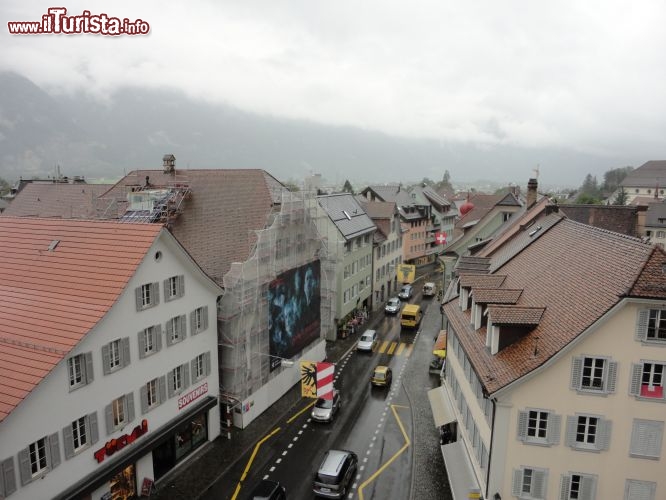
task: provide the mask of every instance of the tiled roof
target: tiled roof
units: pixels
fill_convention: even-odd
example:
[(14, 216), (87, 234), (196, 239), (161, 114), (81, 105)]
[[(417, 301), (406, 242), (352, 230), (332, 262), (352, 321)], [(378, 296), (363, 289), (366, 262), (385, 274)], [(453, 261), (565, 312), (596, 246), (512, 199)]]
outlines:
[(634, 206), (612, 205), (599, 205), (561, 204), (558, 209), (570, 219), (586, 224), (632, 236), (636, 236), (637, 216), (637, 208)]
[(446, 206), (450, 206), (451, 204), (446, 198), (442, 196), (429, 186), (425, 186), (422, 191), (425, 197), (429, 199), (433, 203), (437, 204), (444, 207)]
[(488, 306), (488, 314), (489, 320), (495, 325), (538, 325), (545, 311), (545, 307), (522, 307), (512, 306), (508, 307), (496, 306)]
[(126, 224), (115, 222), (57, 219), (39, 219), (24, 217), (0, 217), (0, 297), (0, 422), (4, 419), (98, 322), (118, 299), (153, 243), (163, 229), (162, 225), (144, 224)]
[(364, 199), (359, 201), (365, 210), (368, 216), (372, 219), (392, 219), (396, 211), (396, 206), (395, 202), (370, 201)]
[(456, 223), (456, 228), (461, 228), (471, 221), (477, 221), (481, 219), (496, 206), (499, 202), (505, 198), (505, 194), (497, 195), (478, 194), (470, 197), (469, 201), (474, 205), (473, 209), (460, 218)]
[(4, 216), (58, 217), (67, 218), (95, 218), (95, 199), (101, 194), (108, 190), (111, 186), (107, 184), (92, 184), (78, 183), (74, 184), (60, 183), (27, 183), (18, 193), (3, 213)]
[(645, 226), (652, 227), (666, 227), (666, 203), (660, 202), (658, 203), (652, 203), (648, 205), (648, 209), (646, 215)]
[(477, 273), (480, 272), (488, 272), (490, 264), (490, 258), (483, 258), (472, 256), (461, 256), (456, 263), (454, 267), (454, 272), (458, 274), (463, 274), (473, 272)]
[(460, 276), (460, 286), (466, 288), (470, 287), (475, 288), (475, 287), (482, 288), (498, 288), (503, 285), (503, 284), (506, 279), (506, 275), (495, 275), (497, 274), (489, 275), (488, 274), (482, 275), (465, 274)]
[(188, 186), (192, 195), (183, 202), (183, 210), (173, 223), (171, 231), (209, 277), (223, 285), (223, 278), (234, 262), (245, 262), (250, 256), (257, 239), (256, 231), (266, 227), (276, 204), (281, 202), (281, 193), (287, 191), (279, 182), (262, 169), (194, 169), (189, 170), (177, 170), (175, 176), (160, 170), (139, 170), (132, 172), (122, 179), (103, 196), (108, 200), (118, 199), (119, 215), (124, 213), (127, 193), (132, 186), (143, 186), (147, 176), (151, 185), (157, 188), (179, 184)]
[(476, 288), (475, 286), (472, 290), (472, 295), (476, 303), (483, 304), (515, 304), (522, 293), (522, 289), (488, 288)]
[(317, 196), (317, 201), (338, 229), (345, 239), (350, 239), (376, 230), (376, 226), (360, 205), (353, 195), (346, 193), (340, 194)]
[(656, 187), (657, 185), (663, 188), (666, 184), (666, 160), (653, 160), (647, 162), (641, 166), (629, 172), (620, 184), (622, 187)]
[(542, 365), (598, 320), (629, 293), (634, 296), (666, 299), (666, 280), (663, 273), (664, 254), (662, 250), (633, 238), (562, 218), (558, 223), (543, 229), (540, 236), (512, 256), (500, 268), (502, 284), (486, 284), (495, 274), (477, 276), (461, 275), (461, 285), (470, 287), (519, 289), (523, 290), (516, 307), (545, 309), (537, 326), (519, 340), (491, 355), (485, 345), (486, 327), (474, 331), (470, 321), (469, 311), (461, 311), (457, 301), (451, 300), (445, 304), (445, 312), (449, 320), (450, 328), (454, 330), (487, 392), (492, 394)]

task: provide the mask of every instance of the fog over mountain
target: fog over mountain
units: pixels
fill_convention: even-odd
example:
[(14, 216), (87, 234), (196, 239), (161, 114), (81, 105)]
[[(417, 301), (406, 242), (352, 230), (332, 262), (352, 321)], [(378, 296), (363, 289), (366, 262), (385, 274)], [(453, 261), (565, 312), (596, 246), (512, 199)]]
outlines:
[(561, 149), (532, 149), (508, 146), (493, 146), (396, 137), (360, 128), (331, 126), (248, 113), (232, 107), (194, 100), (177, 91), (124, 87), (106, 100), (96, 100), (86, 94), (51, 94), (16, 73), (0, 72), (0, 177), (13, 181), (24, 178), (53, 176), (57, 164), (63, 175), (91, 178), (116, 178), (135, 168), (161, 168), (161, 158), (166, 153), (175, 154), (178, 168), (262, 168), (283, 181), (300, 182), (307, 174), (320, 173), (329, 184), (342, 184), (346, 178), (357, 184), (418, 181), (425, 177), (438, 181), (447, 169), (455, 183), (472, 182), (482, 179), (495, 182), (525, 184), (538, 164), (541, 185), (578, 187), (588, 172), (602, 179), (604, 171), (626, 165), (638, 166), (652, 158), (610, 158)]

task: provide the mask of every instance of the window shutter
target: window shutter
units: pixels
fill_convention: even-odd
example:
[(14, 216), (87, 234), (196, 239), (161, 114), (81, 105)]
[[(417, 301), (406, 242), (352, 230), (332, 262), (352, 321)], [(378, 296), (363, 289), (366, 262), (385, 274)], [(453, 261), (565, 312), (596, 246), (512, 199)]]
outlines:
[(179, 316), (179, 323), (180, 337), (184, 339), (187, 335), (187, 327), (186, 314)]
[(163, 281), (163, 285), (164, 299), (165, 303), (169, 302), (171, 300), (169, 286), (169, 278), (168, 278), (164, 280)]
[(647, 336), (647, 330), (649, 318), (649, 309), (643, 309), (638, 312), (637, 322), (636, 326), (635, 335), (635, 340), (640, 341), (646, 340)]
[(98, 427), (97, 412), (93, 412), (88, 415), (88, 421), (90, 433), (90, 443), (95, 444), (99, 439), (99, 432)]
[(169, 319), (166, 324), (166, 342), (167, 346), (168, 346), (172, 345), (172, 341), (173, 333), (174, 322), (170, 319)]
[(211, 371), (211, 354), (209, 350), (208, 352), (206, 352), (204, 357), (205, 363), (205, 374), (206, 376), (210, 375)]
[(575, 390), (580, 390), (581, 386), (582, 364), (582, 357), (574, 357), (572, 360), (571, 379), (571, 383), (570, 387)]
[(133, 392), (132, 392), (125, 395), (126, 409), (126, 418), (128, 423), (133, 421), (135, 417), (135, 413), (134, 402)]
[(114, 430), (113, 415), (113, 411), (112, 404), (110, 404), (105, 406), (105, 418), (106, 432), (107, 436), (111, 434)]
[(606, 379), (605, 392), (610, 393), (614, 393), (616, 388), (617, 368), (618, 363), (615, 361), (607, 361), (608, 365), (608, 369)]
[(190, 363), (191, 367), (191, 371), (193, 380), (193, 382), (199, 379), (196, 377), (197, 358), (193, 358)]
[(571, 479), (570, 475), (562, 475), (560, 485), (560, 500), (570, 500), (570, 489)]
[(597, 431), (599, 439), (596, 440), (596, 448), (599, 450), (606, 450), (609, 448), (609, 444), (612, 425), (611, 421), (603, 419), (599, 419), (599, 422)]
[(159, 325), (154, 325), (154, 336), (153, 340), (154, 340), (155, 351), (158, 352), (162, 349), (162, 328), (161, 324), (157, 324)]
[(565, 443), (568, 446), (575, 446), (576, 426), (577, 418), (572, 416), (567, 416), (566, 426)]
[(197, 333), (196, 326), (196, 310), (190, 313), (190, 328), (191, 334), (192, 336), (196, 334)]
[(515, 470), (515, 468), (513, 472), (512, 491), (512, 495), (519, 497), (521, 494), (521, 490), (523, 473), (522, 470)]
[(159, 402), (160, 404), (165, 401), (166, 401), (166, 387), (165, 376), (160, 376), (162, 377), (158, 377), (158, 386)]
[(661, 453), (664, 421), (634, 420), (631, 441), (630, 453), (636, 455), (650, 457), (660, 457)]
[(48, 437), (50, 453), (50, 461), (49, 463), (51, 470), (55, 469), (61, 462), (59, 447), (59, 442), (58, 433), (54, 433)]
[(549, 444), (559, 444), (561, 432), (561, 416), (549, 412), (548, 418), (547, 429), (547, 440)]
[(122, 362), (121, 364), (124, 368), (124, 366), (128, 366), (130, 363), (130, 342), (129, 337), (124, 337), (126, 338), (121, 339), (122, 358)]
[(187, 389), (190, 385), (189, 366), (186, 362), (182, 366), (183, 385), (183, 389)]
[(149, 330), (145, 329), (141, 331), (140, 331), (138, 335), (139, 351), (139, 358), (141, 359), (145, 358), (146, 354), (145, 349), (146, 351), (146, 343), (147, 345), (146, 338), (148, 334), (149, 336)]
[(596, 484), (596, 477), (592, 476), (581, 476), (580, 500), (594, 500), (595, 496)]
[(94, 375), (92, 357), (92, 352), (84, 352), (85, 368), (85, 376), (86, 384), (91, 383), (94, 379)]
[(141, 410), (142, 414), (146, 413), (148, 409), (148, 400), (147, 389), (146, 385), (143, 385), (140, 390)]
[(632, 363), (631, 374), (630, 391), (630, 395), (636, 396), (640, 394), (643, 368), (643, 364), (636, 364)]
[(142, 311), (143, 307), (142, 287), (140, 286), (135, 289), (135, 293), (136, 307), (137, 311)]
[(209, 322), (208, 315), (208, 306), (204, 306), (203, 309), (203, 320), (202, 325), (203, 323), (202, 330), (206, 330), (208, 327)]
[(19, 451), (18, 456), (19, 469), (20, 473), (21, 485), (24, 486), (32, 481), (32, 477), (30, 461), (29, 454), (29, 448), (26, 448)]
[(10, 495), (16, 491), (16, 482), (14, 465), (14, 461), (13, 456), (4, 460), (1, 465), (2, 471), (0, 478), (1, 483), (0, 486), (0, 494), (8, 497)]
[(167, 373), (167, 392), (168, 398), (172, 398), (174, 394), (174, 388), (175, 376), (175, 372), (176, 371), (172, 370)]
[(177, 280), (178, 290), (178, 297), (183, 297), (185, 292), (184, 287), (184, 275), (179, 275)]
[(63, 428), (62, 433), (63, 431), (63, 440), (65, 459), (71, 459), (74, 455), (74, 451), (73, 434), (72, 425), (70, 424)]
[(107, 344), (102, 347), (103, 372), (105, 376), (106, 375), (109, 374), (110, 368), (110, 356), (109, 345)]
[(517, 428), (518, 440), (525, 441), (527, 437), (527, 431), (528, 411), (519, 411), (518, 420), (518, 430)]
[(534, 498), (543, 499), (545, 498), (546, 490), (547, 475), (547, 471), (539, 470), (533, 470), (531, 493)]
[(155, 282), (156, 283), (152, 283), (151, 290), (152, 294), (151, 301), (151, 306), (155, 306), (159, 304), (160, 300), (159, 283)]

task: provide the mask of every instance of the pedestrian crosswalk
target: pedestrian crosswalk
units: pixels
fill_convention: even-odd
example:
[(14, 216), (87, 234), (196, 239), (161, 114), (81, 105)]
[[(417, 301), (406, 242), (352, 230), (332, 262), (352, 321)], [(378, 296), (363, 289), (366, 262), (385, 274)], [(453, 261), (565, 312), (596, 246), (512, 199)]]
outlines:
[(372, 350), (379, 353), (391, 355), (408, 357), (411, 355), (413, 348), (413, 344), (411, 343), (391, 341), (382, 341)]

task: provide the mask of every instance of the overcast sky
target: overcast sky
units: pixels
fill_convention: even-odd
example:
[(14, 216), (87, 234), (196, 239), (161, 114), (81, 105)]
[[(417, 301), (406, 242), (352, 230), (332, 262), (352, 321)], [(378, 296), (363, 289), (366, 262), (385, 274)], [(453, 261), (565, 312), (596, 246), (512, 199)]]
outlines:
[(146, 36), (55, 35), (9, 36), (7, 21), (39, 21), (53, 2), (4, 0), (0, 5), (3, 30), (0, 39), (0, 68), (17, 71), (48, 90), (82, 89), (106, 99), (122, 85), (170, 86), (200, 99), (230, 104), (245, 110), (336, 125), (349, 125), (409, 137), (422, 137), (484, 145), (507, 145), (531, 148), (554, 147), (608, 158), (608, 168), (666, 158), (666, 2), (661, 0), (621, 1), (576, 0), (555, 2), (499, 0), (478, 1), (310, 0), (286, 1), (253, 0), (172, 2), (140, 1), (56, 1), (74, 15), (83, 11), (149, 22), (151, 32)]

